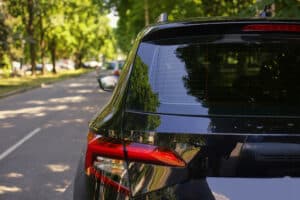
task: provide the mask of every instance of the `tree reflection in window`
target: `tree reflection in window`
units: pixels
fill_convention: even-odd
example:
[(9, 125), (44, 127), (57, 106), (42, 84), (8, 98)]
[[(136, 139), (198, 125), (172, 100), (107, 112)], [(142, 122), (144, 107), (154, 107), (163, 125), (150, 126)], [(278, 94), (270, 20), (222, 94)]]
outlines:
[[(149, 82), (149, 77), (148, 73), (149, 67), (143, 62), (139, 56), (137, 56), (135, 62), (131, 76), (129, 86), (129, 93), (127, 101), (127, 108), (134, 108), (135, 110), (151, 112), (155, 113), (157, 109), (160, 104), (159, 101), (158, 94), (154, 93)], [(128, 124), (135, 127), (127, 127), (133, 130), (153, 130), (160, 125), (160, 120), (159, 116), (153, 115), (143, 115), (137, 119), (138, 118), (130, 118), (130, 115), (127, 119), (129, 123)]]

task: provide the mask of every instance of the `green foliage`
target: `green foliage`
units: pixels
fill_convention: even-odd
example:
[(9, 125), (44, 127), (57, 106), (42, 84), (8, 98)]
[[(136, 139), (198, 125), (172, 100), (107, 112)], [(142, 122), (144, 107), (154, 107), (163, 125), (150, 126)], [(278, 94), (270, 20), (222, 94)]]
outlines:
[[(135, 67), (131, 75), (130, 84), (130, 89), (129, 87), (130, 94), (128, 97), (127, 103), (129, 108), (134, 108), (138, 110), (141, 110), (149, 112), (156, 112), (159, 105), (159, 99), (158, 94), (154, 93), (149, 83), (148, 70), (148, 66), (142, 61), (140, 57), (137, 57), (135, 63)], [(129, 117), (127, 120), (132, 120), (133, 122), (128, 124), (131, 124), (136, 127), (129, 127), (133, 130), (138, 129), (142, 129), (153, 130), (160, 125), (160, 116), (150, 116), (146, 115), (141, 117), (138, 119)]]
[[(100, 1), (92, 0), (65, 0), (61, 1), (53, 0), (10, 0), (3, 3), (4, 7), (2, 11), (7, 11), (3, 20), (8, 27), (9, 32), (2, 36), (2, 27), (0, 19), (0, 36), (2, 40), (9, 39), (9, 48), (4, 49), (10, 56), (10, 60), (23, 60), (27, 63), (33, 53), (38, 57), (33, 57), (35, 62), (43, 62), (45, 57), (54, 62), (60, 58), (68, 58), (76, 60), (79, 66), (82, 60), (90, 58), (98, 58), (101, 54), (107, 57), (111, 58), (115, 56), (116, 50), (114, 35), (112, 30), (109, 26), (108, 20), (106, 16), (107, 12)], [(30, 29), (31, 20), (34, 28)], [(29, 2), (33, 3), (29, 10)], [(1, 44), (7, 43), (0, 43), (0, 52), (1, 50)], [(34, 52), (30, 51), (33, 47)]]
[(4, 77), (9, 77), (9, 76), (11, 72), (11, 67), (12, 69), (11, 65), (10, 60), (7, 54), (3, 54), (2, 56), (1, 54), (1, 63), (0, 63), (3, 74)]
[[(1, 2), (0, 9), (0, 57), (5, 54), (12, 60), (22, 60), (28, 63), (30, 55), (38, 55), (31, 58), (40, 63), (44, 57), (57, 59), (62, 58), (68, 58), (75, 59), (78, 66), (84, 60), (91, 58), (98, 58), (99, 55), (103, 55), (107, 58), (115, 58), (117, 46), (121, 48), (124, 52), (128, 52), (134, 39), (139, 31), (149, 22), (154, 23), (161, 12), (167, 12), (170, 20), (178, 20), (186, 18), (195, 17), (228, 16), (243, 16), (250, 17), (257, 16), (263, 9), (265, 5), (274, 3), (275, 7), (274, 17), (300, 17), (300, 4), (299, 0), (263, 0), (259, 1), (253, 0), (171, 0), (162, 0), (158, 1), (144, 0), (64, 0), (60, 1), (54, 0), (10, 0)], [(117, 10), (119, 17), (118, 26), (115, 31), (109, 27), (106, 15), (112, 9)], [(32, 23), (33, 29), (30, 29), (30, 15), (32, 18)], [(31, 9), (28, 8), (29, 2), (33, 2)], [(31, 48), (34, 52), (30, 51)]]
[(247, 9), (240, 13), (240, 16), (247, 17), (259, 16), (259, 14), (263, 11), (265, 6), (268, 5), (273, 5), (272, 12), (273, 10), (272, 16), (274, 17), (287, 18), (295, 18), (299, 19), (300, 17), (300, 1), (298, 0), (260, 0), (262, 1), (258, 1), (251, 6)]
[[(67, 39), (71, 42), (71, 46), (77, 61), (80, 63), (83, 58), (87, 56), (90, 57), (98, 57), (99, 53), (105, 54), (105, 56), (111, 57), (111, 54), (113, 54), (114, 45), (106, 40), (111, 39), (112, 31), (108, 25), (108, 19), (103, 15), (107, 13), (100, 14), (98, 7), (94, 6), (90, 0), (79, 1), (77, 0), (73, 0), (69, 1), (71, 9), (66, 11), (67, 19), (69, 23), (68, 29), (70, 34), (66, 39)], [(105, 49), (102, 47), (105, 46)], [(109, 47), (110, 51), (108, 49)]]
[(5, 69), (9, 69), (10, 67), (10, 65), (7, 59), (6, 51), (8, 50), (8, 41), (9, 29), (7, 25), (5, 23), (5, 18), (4, 8), (1, 8), (0, 13), (0, 68)]
[(228, 16), (237, 16), (242, 11), (246, 9), (255, 3), (255, 0), (246, 0), (242, 1), (238, 0), (233, 0), (231, 1), (225, 0), (163, 0), (159, 1), (143, 0), (108, 0), (107, 6), (115, 7), (117, 9), (120, 18), (116, 32), (118, 43), (123, 51), (128, 52), (133, 41), (139, 31), (144, 27), (146, 23), (145, 19), (147, 14), (145, 6), (146, 3), (148, 6), (148, 16), (150, 23), (154, 23), (156, 19), (160, 13), (167, 12), (170, 20), (179, 20), (187, 18), (196, 17)]

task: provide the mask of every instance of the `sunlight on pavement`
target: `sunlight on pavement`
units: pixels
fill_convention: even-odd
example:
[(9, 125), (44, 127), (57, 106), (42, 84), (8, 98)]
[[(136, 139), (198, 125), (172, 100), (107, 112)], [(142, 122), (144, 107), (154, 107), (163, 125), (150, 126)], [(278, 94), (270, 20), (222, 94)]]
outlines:
[(70, 166), (69, 165), (59, 164), (50, 164), (46, 165), (47, 168), (53, 172), (59, 173), (64, 172), (70, 169)]
[(44, 101), (34, 100), (30, 100), (32, 101), (27, 101), (26, 104), (30, 104), (39, 105), (43, 105), (47, 103)]
[(55, 189), (53, 190), (61, 193), (62, 193), (66, 191), (67, 188), (71, 185), (71, 181), (64, 180), (64, 185), (56, 185)]
[(90, 89), (84, 89), (80, 90), (70, 90), (67, 92), (74, 93), (83, 94), (94, 93), (94, 91)]
[(23, 190), (21, 188), (14, 186), (9, 187), (9, 186), (0, 185), (0, 194), (9, 193), (17, 192), (21, 192)]
[[(84, 101), (86, 101), (86, 98), (82, 96), (66, 96), (68, 97), (54, 98), (50, 99), (46, 101), (34, 100), (27, 101), (26, 104), (41, 105), (45, 105), (51, 103), (76, 103)], [(92, 93), (92, 90), (78, 90), (80, 91), (76, 91), (76, 93), (80, 93), (84, 94), (88, 93)]]
[(86, 100), (86, 98), (82, 96), (68, 96), (70, 97), (54, 98), (47, 100), (52, 103), (74, 103), (81, 102)]
[(67, 86), (71, 87), (82, 87), (86, 86), (82, 83), (72, 83)]
[(0, 111), (0, 119), (3, 119), (12, 118), (18, 115), (28, 115), (33, 117), (38, 116), (44, 116), (46, 111), (59, 111), (64, 110), (68, 108), (68, 106), (64, 105), (59, 105), (61, 106), (49, 107), (41, 107), (43, 106), (35, 107), (25, 108), (14, 110), (8, 110)]
[(6, 123), (8, 122), (4, 123), (1, 124), (1, 128), (10, 128), (14, 127), (14, 125), (10, 123)]
[(49, 122), (45, 125), (44, 126), (45, 128), (56, 127), (63, 125), (75, 123), (78, 124), (82, 123), (86, 123), (85, 119), (79, 118), (75, 119), (62, 120), (56, 121), (54, 120), (48, 121)]
[(82, 123), (86, 121), (83, 119), (81, 119), (77, 118), (79, 119), (65, 120), (60, 121), (65, 124), (68, 123)]
[(40, 112), (42, 113), (33, 113), (35, 114), (29, 113), (31, 114), (24, 113), (22, 117), (25, 118), (40, 117), (46, 116), (46, 113), (44, 112)]
[(60, 193), (64, 193), (71, 184), (71, 181), (67, 180), (63, 180), (63, 184), (55, 184), (55, 185), (51, 183), (47, 183), (46, 186), (52, 188), (54, 192), (55, 191)]
[(24, 175), (20, 173), (12, 172), (5, 175), (7, 178), (20, 178), (24, 177)]
[(53, 85), (42, 83), (41, 86), (41, 88), (53, 88)]

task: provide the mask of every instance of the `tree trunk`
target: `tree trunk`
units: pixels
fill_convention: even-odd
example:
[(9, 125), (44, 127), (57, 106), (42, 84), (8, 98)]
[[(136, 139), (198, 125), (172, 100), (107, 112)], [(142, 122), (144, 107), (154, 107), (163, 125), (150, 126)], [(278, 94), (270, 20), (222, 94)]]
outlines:
[(81, 68), (82, 64), (83, 55), (81, 51), (78, 51), (76, 54), (76, 58), (75, 65), (76, 69), (77, 69)]
[(35, 61), (36, 57), (35, 40), (34, 37), (34, 25), (33, 27), (34, 19), (34, 2), (33, 0), (29, 0), (27, 1), (27, 5), (28, 15), (29, 13), (27, 28), (27, 32), (29, 39), (29, 44), (30, 58), (32, 70), (32, 75), (35, 75), (36, 73), (36, 65)]
[(42, 70), (42, 74), (45, 74), (45, 43), (43, 40), (41, 43), (41, 58)]
[(44, 36), (45, 36), (45, 31), (43, 26), (42, 15), (41, 13), (39, 16), (40, 33), (40, 42), (41, 56), (42, 72), (42, 74), (45, 74), (45, 58), (44, 60), (45, 54), (45, 48), (46, 48)]
[(149, 19), (149, 7), (148, 0), (144, 0), (144, 6), (145, 20), (145, 26), (148, 26), (150, 22)]
[(57, 73), (56, 68), (56, 63), (55, 65), (56, 61), (56, 39), (52, 39), (52, 41), (50, 43), (50, 51), (52, 64), (53, 66), (52, 73), (56, 74)]

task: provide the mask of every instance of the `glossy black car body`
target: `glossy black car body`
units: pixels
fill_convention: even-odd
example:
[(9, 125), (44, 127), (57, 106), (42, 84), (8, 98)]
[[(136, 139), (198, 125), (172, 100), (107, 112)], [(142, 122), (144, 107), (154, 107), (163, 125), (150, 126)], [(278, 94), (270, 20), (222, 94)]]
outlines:
[(215, 199), (219, 200), (276, 199), (291, 199), (295, 200), (300, 198), (300, 81), (300, 21), (257, 19), (259, 20), (203, 21), (189, 21), (156, 25), (147, 28), (139, 35), (127, 60), (111, 100), (103, 110), (97, 114), (91, 122), (87, 148), (80, 163), (74, 189), (74, 199)]

